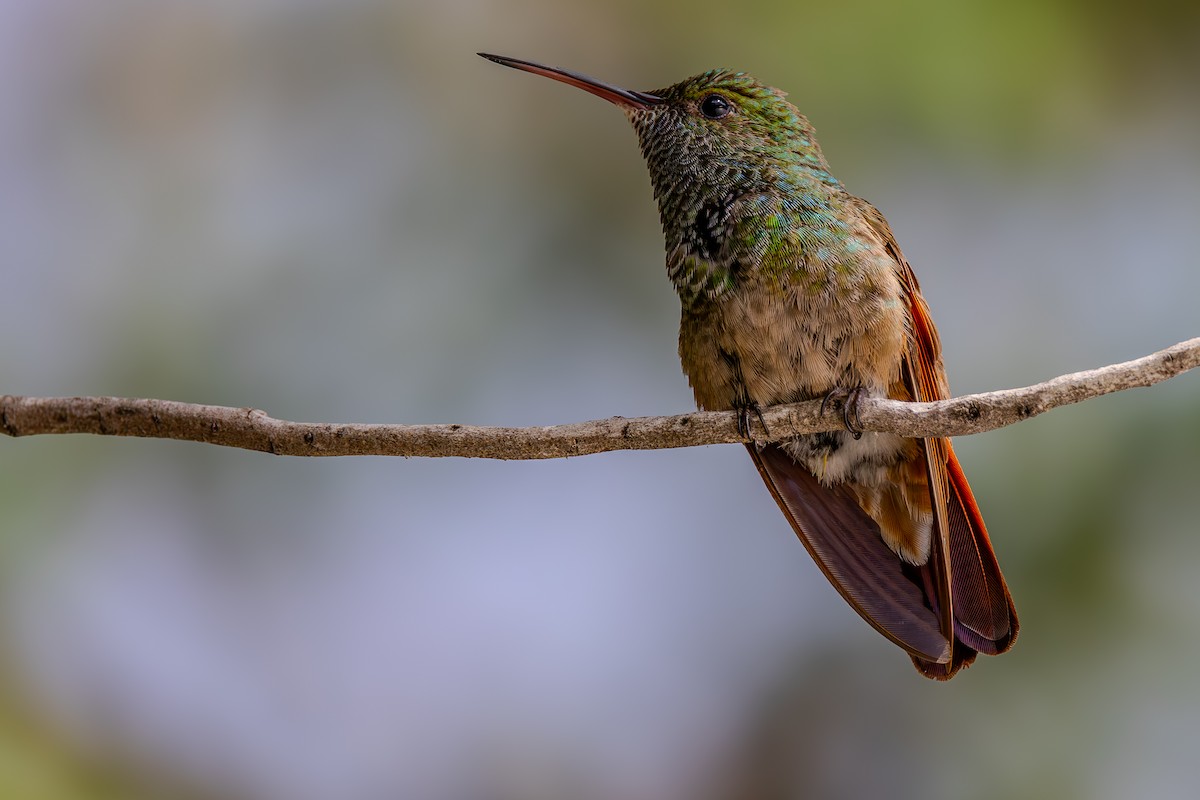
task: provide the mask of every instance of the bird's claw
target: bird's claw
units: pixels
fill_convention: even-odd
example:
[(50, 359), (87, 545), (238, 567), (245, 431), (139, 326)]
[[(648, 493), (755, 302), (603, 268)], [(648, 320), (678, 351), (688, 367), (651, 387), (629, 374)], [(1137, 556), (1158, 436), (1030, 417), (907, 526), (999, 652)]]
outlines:
[[(845, 429), (852, 434), (855, 440), (861, 439), (863, 433), (861, 420), (858, 407), (860, 399), (867, 392), (861, 384), (851, 388), (836, 387), (828, 392), (823, 399), (819, 410), (821, 415), (825, 413), (827, 406), (834, 399), (839, 397), (842, 401), (842, 413)], [(854, 422), (850, 421), (853, 416)]]
[(768, 429), (763, 415), (761, 406), (757, 403), (748, 403), (737, 408), (737, 427), (739, 435), (745, 439), (752, 440), (752, 428), (751, 417), (752, 415), (756, 417), (765, 434), (769, 436)]

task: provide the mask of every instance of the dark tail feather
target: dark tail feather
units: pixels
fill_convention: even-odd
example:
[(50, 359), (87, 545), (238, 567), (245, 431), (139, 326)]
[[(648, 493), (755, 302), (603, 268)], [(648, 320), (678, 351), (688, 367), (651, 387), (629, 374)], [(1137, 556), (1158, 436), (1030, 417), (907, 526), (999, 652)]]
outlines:
[(747, 446), (769, 489), (821, 570), (848, 603), (879, 632), (909, 652), (916, 661), (949, 668), (953, 665), (951, 647), (930, 601), (928, 567), (910, 568), (884, 543), (877, 524), (861, 508), (855, 499), (842, 489), (822, 486), (808, 470), (775, 444)]
[[(943, 540), (935, 539), (935, 546), (945, 541), (949, 549), (950, 584), (952, 589), (953, 619), (955, 641), (950, 663), (933, 663), (913, 655), (914, 666), (925, 676), (940, 680), (948, 680), (960, 669), (971, 664), (978, 653), (996, 655), (1009, 650), (1015, 641), (1019, 626), (1014, 605), (1001, 572), (980, 513), (959, 463), (947, 441), (946, 446), (947, 511), (946, 515), (947, 535)], [(929, 582), (933, 582), (932, 568), (938, 561), (935, 554), (921, 570)], [(936, 598), (936, 593), (928, 590), (927, 597)]]
[(950, 491), (948, 506), (949, 540), (952, 571), (952, 585), (956, 636), (968, 645), (985, 654), (994, 655), (1008, 651), (1015, 641), (1019, 627), (1015, 607), (1001, 572), (983, 521), (963, 472), (952, 450), (947, 449), (947, 469)]
[(966, 645), (956, 638), (953, 647), (951, 658), (948, 663), (937, 663), (924, 660), (916, 656), (912, 656), (912, 661), (917, 670), (926, 677), (931, 679), (945, 681), (955, 676), (959, 670), (970, 665), (976, 658), (978, 651)]

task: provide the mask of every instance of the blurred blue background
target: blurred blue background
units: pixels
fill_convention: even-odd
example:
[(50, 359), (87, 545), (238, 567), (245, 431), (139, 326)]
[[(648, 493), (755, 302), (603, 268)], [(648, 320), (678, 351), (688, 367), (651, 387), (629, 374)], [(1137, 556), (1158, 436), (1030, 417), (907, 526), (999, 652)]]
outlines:
[[(742, 69), (785, 89), (816, 126), (836, 175), (886, 213), (920, 278), (942, 332), (952, 386), (959, 393), (1015, 386), (1144, 354), (1200, 333), (1200, 5), (1182, 2), (905, 2), (384, 2), (380, 0), (6, 0), (0, 13), (0, 392), (31, 395), (113, 394), (246, 406), (294, 420), (528, 425), (689, 411), (693, 404), (674, 351), (678, 306), (664, 273), (658, 219), (633, 135), (617, 110), (581, 92), (485, 63), (477, 49), (540, 60), (647, 90), (718, 65)], [(537, 463), (380, 459), (290, 460), (187, 443), (71, 437), (0, 441), (0, 797), (122, 797), (721, 800), (736, 798), (1192, 798), (1200, 723), (1200, 401), (1195, 374), (1156, 387), (1108, 397), (958, 443), (1023, 619), (1017, 648), (940, 686), (924, 680), (831, 591), (785, 524), (740, 446), (610, 455)]]

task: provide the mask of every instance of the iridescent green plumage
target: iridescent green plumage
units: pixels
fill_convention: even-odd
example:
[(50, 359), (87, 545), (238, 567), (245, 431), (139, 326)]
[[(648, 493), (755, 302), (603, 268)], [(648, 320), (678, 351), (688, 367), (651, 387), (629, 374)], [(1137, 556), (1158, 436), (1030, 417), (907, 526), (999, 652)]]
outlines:
[[(685, 305), (725, 293), (751, 268), (778, 285), (807, 271), (814, 286), (823, 282), (823, 262), (836, 261), (863, 248), (844, 222), (843, 187), (831, 174), (808, 121), (775, 89), (766, 87), (745, 74), (716, 69), (650, 94), (663, 98), (667, 104), (647, 109), (627, 107), (649, 168), (668, 246), (668, 271)], [(706, 119), (698, 104), (715, 94), (738, 110), (721, 119)]]

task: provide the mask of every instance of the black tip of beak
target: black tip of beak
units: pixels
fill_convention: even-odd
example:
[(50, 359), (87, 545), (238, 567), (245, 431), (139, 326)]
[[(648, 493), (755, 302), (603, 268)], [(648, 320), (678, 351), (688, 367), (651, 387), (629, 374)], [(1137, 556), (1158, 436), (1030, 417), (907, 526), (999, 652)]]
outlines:
[(534, 62), (480, 52), (479, 56), (502, 65), (550, 78), (577, 87), (622, 107), (646, 110), (666, 102), (663, 98), (649, 93), (624, 89), (608, 84), (574, 71), (544, 65)]

